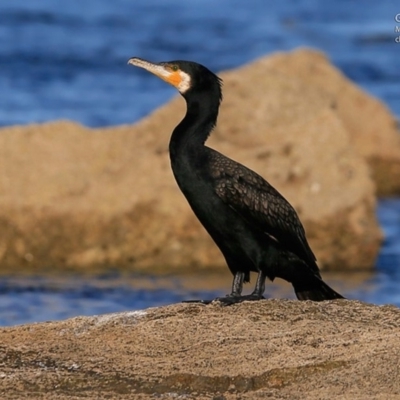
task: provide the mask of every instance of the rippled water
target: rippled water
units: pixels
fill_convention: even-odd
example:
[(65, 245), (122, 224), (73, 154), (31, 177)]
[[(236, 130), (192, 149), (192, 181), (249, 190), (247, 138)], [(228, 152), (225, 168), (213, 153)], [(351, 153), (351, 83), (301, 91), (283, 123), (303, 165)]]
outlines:
[(235, 67), (271, 52), (292, 49), (299, 46), (310, 46), (326, 52), (336, 65), (367, 90), (383, 99), (400, 116), (400, 71), (398, 64), (400, 45), (395, 42), (395, 15), (400, 12), (400, 5), (391, 0), (365, 0), (361, 2), (342, 0), (327, 2), (312, 0), (294, 0), (275, 2), (260, 0), (140, 0), (88, 0), (60, 3), (53, 0), (15, 0), (0, 2), (0, 66), (0, 125), (7, 125), (65, 118), (79, 121), (91, 127), (133, 122), (170, 98), (176, 92), (164, 83), (147, 74), (136, 71), (126, 65), (127, 59), (133, 55), (154, 60), (189, 59), (201, 62), (216, 71)]
[[(400, 70), (398, 64), (400, 45), (395, 42), (395, 15), (400, 13), (400, 5), (390, 0), (354, 2), (343, 0), (328, 2), (312, 0), (293, 0), (282, 2), (267, 2), (263, 0), (149, 0), (143, 1), (121, 0), (86, 0), (60, 3), (53, 0), (15, 0), (0, 2), (0, 125), (22, 124), (60, 119), (71, 119), (93, 127), (134, 122), (173, 96), (175, 91), (163, 82), (127, 66), (126, 61), (131, 55), (156, 60), (189, 59), (203, 63), (215, 71), (236, 67), (271, 52), (307, 46), (323, 50), (343, 72), (369, 92), (383, 99), (396, 114), (400, 116)], [(210, 290), (207, 280), (191, 289), (181, 278), (146, 278), (133, 276), (128, 279), (112, 276), (85, 279), (81, 277), (56, 278), (0, 278), (0, 326), (116, 311), (137, 309), (179, 301), (185, 298), (212, 298), (226, 293), (231, 285), (228, 272), (221, 285)], [(386, 234), (386, 239), (374, 274), (328, 277), (330, 282), (347, 296), (379, 304), (390, 303), (400, 305), (400, 200), (385, 200), (380, 202), (378, 215)], [(294, 297), (290, 287), (271, 284), (267, 288), (267, 297)]]

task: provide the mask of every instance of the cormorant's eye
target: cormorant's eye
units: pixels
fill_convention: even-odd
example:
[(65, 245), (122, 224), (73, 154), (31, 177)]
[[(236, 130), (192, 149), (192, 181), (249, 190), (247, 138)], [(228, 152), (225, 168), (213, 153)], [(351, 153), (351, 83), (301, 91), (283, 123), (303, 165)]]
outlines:
[(171, 68), (174, 72), (178, 71), (178, 66), (176, 65), (172, 65)]

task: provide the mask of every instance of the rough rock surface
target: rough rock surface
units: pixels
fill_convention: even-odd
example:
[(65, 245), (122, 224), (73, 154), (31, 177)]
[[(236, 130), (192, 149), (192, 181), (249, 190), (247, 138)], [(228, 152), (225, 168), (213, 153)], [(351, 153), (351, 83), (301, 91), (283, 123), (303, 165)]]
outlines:
[(352, 301), (341, 301), (320, 303), (277, 300), (267, 300), (255, 303), (245, 303), (229, 307), (221, 307), (218, 303), (207, 306), (192, 304), (181, 304), (139, 311), (93, 317), (80, 317), (63, 321), (20, 326), (0, 330), (0, 398), (15, 399), (145, 399), (150, 398), (173, 399), (253, 399), (262, 398), (285, 399), (398, 399), (400, 395), (399, 363), (400, 353), (400, 310), (392, 306), (374, 306)]
[[(2, 270), (21, 268), (35, 271), (40, 268), (55, 269), (86, 269), (97, 267), (120, 266), (144, 271), (168, 268), (173, 271), (224, 266), (222, 256), (193, 215), (172, 177), (167, 151), (169, 134), (185, 113), (184, 100), (177, 98), (134, 126), (92, 130), (70, 122), (59, 122), (0, 129), (0, 266)], [(373, 267), (382, 237), (375, 218), (374, 185), (369, 175), (368, 167), (349, 132), (348, 123), (339, 111), (339, 101), (324, 87), (329, 78), (339, 80), (337, 71), (318, 53), (301, 51), (264, 59), (234, 71), (221, 74), (225, 81), (223, 102), (218, 127), (208, 143), (213, 147), (254, 169), (266, 178), (295, 206), (306, 228), (308, 238), (322, 268), (335, 269), (360, 269)], [(356, 115), (351, 122), (364, 121), (371, 115), (358, 103), (370, 101), (370, 96), (361, 93), (354, 101), (346, 100), (346, 112)], [(322, 88), (308, 82), (304, 59), (325, 73)], [(375, 117), (387, 110), (376, 102)], [(281, 66), (285, 57), (289, 60), (285, 69)], [(341, 92), (353, 84), (346, 82)], [(382, 129), (382, 137), (392, 134)]]
[(350, 135), (350, 139), (356, 148), (367, 161), (372, 171), (372, 176), (377, 186), (378, 196), (400, 195), (400, 138), (399, 123), (386, 106), (380, 101), (367, 93), (344, 76), (339, 70), (334, 67), (322, 53), (304, 49), (288, 53), (280, 53), (261, 60), (260, 64), (266, 68), (270, 67), (289, 77), (293, 77), (293, 73), (310, 87), (325, 91), (337, 113)]

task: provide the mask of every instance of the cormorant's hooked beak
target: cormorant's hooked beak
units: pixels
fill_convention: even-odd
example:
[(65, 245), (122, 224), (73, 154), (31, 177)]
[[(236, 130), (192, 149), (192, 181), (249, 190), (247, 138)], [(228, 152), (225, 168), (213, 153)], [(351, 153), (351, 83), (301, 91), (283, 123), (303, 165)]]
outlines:
[(141, 58), (133, 57), (128, 60), (128, 64), (142, 68), (152, 73), (175, 87), (183, 94), (190, 86), (190, 76), (186, 73), (181, 70), (176, 64), (172, 63), (152, 63)]

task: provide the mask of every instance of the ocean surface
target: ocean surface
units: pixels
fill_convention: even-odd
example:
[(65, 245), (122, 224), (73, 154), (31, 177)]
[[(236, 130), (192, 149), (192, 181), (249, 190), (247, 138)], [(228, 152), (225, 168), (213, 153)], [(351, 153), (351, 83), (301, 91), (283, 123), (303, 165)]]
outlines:
[[(383, 100), (396, 116), (400, 116), (400, 4), (391, 0), (358, 2), (343, 0), (328, 2), (313, 0), (290, 0), (283, 2), (268, 2), (264, 0), (88, 0), (61, 2), (50, 0), (5, 0), (0, 3), (0, 126), (69, 119), (94, 127), (133, 123), (176, 95), (175, 90), (152, 76), (128, 66), (127, 61), (132, 55), (156, 61), (179, 59), (193, 60), (204, 64), (216, 72), (237, 67), (275, 51), (285, 51), (300, 47), (310, 47), (325, 52), (341, 71), (370, 93)], [(132, 276), (128, 281), (117, 276), (98, 277), (85, 280), (80, 277), (60, 279), (45, 277), (0, 279), (0, 325), (7, 325), (130, 309), (136, 309), (179, 301), (185, 298), (214, 297), (228, 292), (230, 278), (227, 273), (228, 285), (211, 291), (189, 289), (178, 279), (160, 280), (148, 278), (154, 283), (144, 290), (138, 284), (143, 278)], [(366, 278), (352, 279), (350, 284), (339, 278), (335, 284), (346, 296), (379, 304), (390, 303), (400, 306), (400, 199), (380, 201), (378, 215), (387, 237), (377, 263), (377, 272)], [(267, 295), (291, 297), (291, 290), (285, 288), (275, 292), (271, 288)]]
[(24, 124), (60, 119), (71, 119), (93, 127), (134, 122), (175, 95), (175, 90), (156, 78), (128, 66), (127, 61), (132, 55), (156, 61), (179, 59), (193, 60), (204, 64), (216, 72), (236, 67), (272, 52), (289, 50), (302, 46), (312, 47), (326, 53), (345, 74), (371, 93), (385, 101), (396, 115), (400, 115), (400, 72), (399, 63), (400, 43), (396, 43), (396, 15), (400, 13), (400, 3), (390, 0), (365, 0), (361, 2), (342, 0), (327, 2), (312, 0), (290, 0), (279, 2), (260, 0), (90, 0), (59, 2), (52, 0), (2, 0), (0, 4), (0, 125)]

